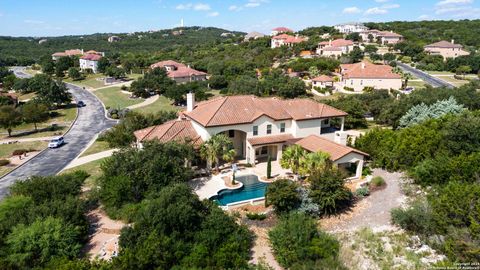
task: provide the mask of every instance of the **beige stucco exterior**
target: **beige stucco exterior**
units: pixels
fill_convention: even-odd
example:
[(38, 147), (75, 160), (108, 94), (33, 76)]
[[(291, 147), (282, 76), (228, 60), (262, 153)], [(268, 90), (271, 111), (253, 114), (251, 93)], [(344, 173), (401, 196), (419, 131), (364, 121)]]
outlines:
[(425, 47), (424, 50), (428, 53), (432, 55), (441, 55), (444, 59), (451, 58), (455, 58), (460, 56), (469, 55), (469, 53), (461, 48), (451, 48), (431, 47)]
[(342, 80), (344, 88), (345, 87), (353, 88), (355, 92), (361, 92), (366, 87), (372, 87), (375, 89), (392, 89), (397, 90), (401, 89), (402, 85), (402, 81), (400, 78), (396, 79), (372, 78), (350, 78)]

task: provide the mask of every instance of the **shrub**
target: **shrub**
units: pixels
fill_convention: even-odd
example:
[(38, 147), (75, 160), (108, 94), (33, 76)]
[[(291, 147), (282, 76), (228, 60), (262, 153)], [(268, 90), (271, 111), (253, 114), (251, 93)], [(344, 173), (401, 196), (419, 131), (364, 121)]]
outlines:
[(310, 196), (314, 202), (318, 204), (321, 212), (324, 215), (330, 215), (335, 214), (351, 206), (353, 199), (353, 194), (344, 184), (344, 174), (336, 169), (329, 169), (321, 172), (312, 174), (309, 178), (311, 185)]
[(362, 172), (362, 176), (367, 176), (372, 174), (372, 169), (370, 167), (366, 166), (364, 166)]
[(374, 91), (374, 87), (368, 86), (367, 86), (363, 88), (363, 92), (368, 93), (373, 92)]
[(10, 161), (6, 159), (0, 159), (0, 166), (5, 166), (10, 164)]
[(396, 224), (402, 228), (408, 231), (423, 235), (427, 235), (431, 233), (433, 228), (431, 210), (428, 204), (425, 200), (417, 200), (407, 209), (400, 208), (396, 208), (391, 210), (391, 215), (392, 223)]
[(267, 218), (266, 214), (262, 213), (258, 213), (248, 212), (246, 215), (248, 219), (253, 220), (263, 220)]
[(355, 192), (355, 196), (361, 198), (365, 197), (370, 195), (370, 192), (368, 187), (365, 186), (363, 187), (358, 188)]
[(282, 214), (287, 213), (294, 209), (299, 205), (300, 201), (299, 196), (297, 192), (297, 185), (293, 182), (287, 179), (280, 179), (270, 184), (267, 189), (265, 196), (265, 206), (273, 205), (274, 209), (277, 214)]
[(315, 220), (301, 213), (292, 212), (282, 218), (278, 224), (269, 233), (269, 237), (276, 259), (283, 267), (288, 268), (295, 264), (305, 264), (309, 262), (328, 260), (332, 259), (336, 260), (338, 256), (340, 246), (338, 241), (332, 236), (318, 229)]
[(355, 90), (353, 88), (349, 87), (344, 87), (344, 90), (353, 92)]
[(370, 184), (371, 185), (374, 187), (380, 187), (385, 185), (386, 184), (385, 180), (381, 177), (379, 176), (374, 177), (371, 181)]
[(27, 149), (15, 149), (12, 153), (13, 156), (20, 155), (22, 155), (29, 152), (29, 150)]
[(298, 206), (298, 211), (309, 215), (315, 217), (319, 217), (321, 214), (320, 208), (319, 208), (318, 204), (315, 203), (309, 195), (309, 191), (305, 188), (300, 186), (297, 190), (301, 199), (301, 202), (299, 208)]

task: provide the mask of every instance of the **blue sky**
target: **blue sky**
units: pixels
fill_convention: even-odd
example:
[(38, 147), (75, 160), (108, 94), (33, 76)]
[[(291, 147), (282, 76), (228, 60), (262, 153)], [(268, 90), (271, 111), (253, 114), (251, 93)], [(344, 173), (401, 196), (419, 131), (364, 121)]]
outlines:
[(451, 19), (480, 19), (480, 0), (309, 0), (282, 1), (278, 0), (132, 0), (0, 0), (0, 35), (23, 36), (50, 36), (70, 34), (85, 34), (101, 32), (127, 32), (153, 30), (171, 28), (179, 25), (183, 17), (186, 26), (213, 26), (232, 30), (269, 32), (272, 27), (284, 26), (297, 30), (310, 26), (329, 25), (352, 21), (373, 21)]

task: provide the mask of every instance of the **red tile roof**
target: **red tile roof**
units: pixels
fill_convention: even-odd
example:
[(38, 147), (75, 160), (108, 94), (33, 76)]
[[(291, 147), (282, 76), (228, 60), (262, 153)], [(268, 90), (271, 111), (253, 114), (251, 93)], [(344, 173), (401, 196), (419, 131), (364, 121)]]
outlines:
[(166, 66), (173, 66), (177, 68), (188, 67), (185, 64), (179, 63), (175, 61), (171, 60), (167, 60), (165, 61), (161, 61), (153, 64), (149, 67), (152, 69), (157, 67), (162, 68)]
[(349, 40), (341, 39), (338, 39), (331, 41), (331, 44), (330, 41), (324, 41), (319, 43), (319, 45), (327, 46), (332, 47), (339, 47), (352, 46), (354, 45), (353, 41)]
[(426, 45), (425, 48), (463, 48), (463, 46), (459, 44), (456, 44), (446, 41), (443, 40), (432, 44)]
[(392, 79), (401, 79), (400, 75), (392, 72), (392, 67), (388, 65), (378, 65), (365, 61), (364, 62), (352, 64), (342, 64), (341, 67), (344, 78), (369, 78)]
[(393, 37), (402, 38), (403, 36), (399, 34), (393, 32), (387, 31), (382, 31), (377, 34), (377, 35), (381, 37)]
[(324, 104), (308, 99), (299, 99), (283, 100), (276, 98), (261, 98), (251, 95), (246, 95), (242, 96), (230, 96), (222, 97), (199, 103), (192, 112), (185, 112), (184, 115), (206, 127), (241, 124), (251, 123), (260, 117), (264, 115), (275, 120), (281, 120), (292, 119), (300, 121), (303, 120), (333, 117), (346, 116), (346, 113)]
[(325, 138), (315, 135), (311, 135), (297, 141), (295, 144), (299, 145), (303, 148), (311, 152), (316, 152), (320, 151), (325, 152), (330, 154), (330, 158), (333, 162), (351, 153), (356, 153), (361, 155), (368, 156), (368, 154), (353, 148), (339, 144)]
[(312, 79), (312, 81), (325, 82), (334, 82), (334, 79), (331, 77), (326, 75), (322, 75)]
[(51, 55), (54, 56), (59, 57), (70, 56), (79, 55), (83, 55), (83, 54), (82, 50), (78, 49), (74, 49), (70, 50), (65, 50), (65, 52), (57, 52)]
[(292, 32), (294, 31), (290, 29), (285, 27), (279, 27), (272, 29), (273, 31), (282, 32)]
[(154, 68), (163, 68), (166, 66), (173, 66), (176, 68), (173, 70), (168, 71), (168, 77), (173, 78), (184, 77), (195, 76), (208, 75), (204, 72), (202, 72), (191, 68), (181, 63), (171, 60), (167, 60), (165, 61), (161, 61), (151, 65), (152, 70)]
[(187, 120), (173, 120), (160, 125), (150, 127), (140, 130), (135, 131), (134, 134), (138, 141), (158, 140), (161, 142), (177, 141), (184, 142), (191, 142), (195, 145), (199, 145), (203, 142), (201, 138), (195, 130), (192, 125), (191, 121)]
[(293, 37), (287, 34), (281, 34), (273, 37), (272, 38), (272, 39), (279, 40), (285, 40), (291, 37)]
[(274, 144), (285, 142), (290, 141), (288, 140), (292, 140), (295, 138), (290, 134), (281, 134), (279, 135), (275, 135), (258, 137), (254, 137), (247, 139), (249, 143), (253, 146), (261, 145)]
[(101, 55), (95, 54), (85, 54), (85, 55), (80, 58), (82, 59), (92, 61), (97, 61), (101, 59), (102, 57)]

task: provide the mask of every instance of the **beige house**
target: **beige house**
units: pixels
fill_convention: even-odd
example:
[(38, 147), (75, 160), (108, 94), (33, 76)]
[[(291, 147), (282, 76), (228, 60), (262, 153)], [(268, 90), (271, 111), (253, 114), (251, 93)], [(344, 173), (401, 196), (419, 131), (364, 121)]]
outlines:
[(381, 45), (394, 44), (404, 41), (404, 37), (402, 35), (395, 33), (392, 31), (381, 31), (374, 29), (372, 29), (361, 33), (360, 32), (360, 36), (364, 42), (370, 42), (369, 36), (371, 35), (373, 39), (372, 41), (375, 42), (379, 41)]
[(307, 38), (301, 37), (297, 35), (296, 36), (292, 36), (287, 34), (281, 34), (271, 38), (271, 47), (272, 49), (277, 48), (283, 46), (288, 46), (290, 47), (294, 45), (308, 40)]
[[(266, 160), (269, 155), (274, 161), (280, 158), (284, 149), (289, 145), (303, 138), (314, 135), (321, 135), (329, 129), (331, 120), (338, 119), (342, 122), (338, 138), (338, 143), (346, 144), (346, 134), (343, 130), (343, 124), (346, 113), (324, 104), (308, 99), (298, 99), (284, 100), (277, 98), (263, 98), (252, 96), (232, 96), (220, 97), (195, 104), (194, 94), (189, 93), (187, 97), (187, 110), (181, 113), (178, 119), (159, 125), (136, 131), (137, 144), (141, 146), (143, 141), (158, 140), (162, 142), (173, 141), (190, 141), (197, 146), (206, 141), (214, 135), (223, 133), (232, 139), (237, 158), (253, 165)], [(340, 161), (358, 163), (358, 159), (345, 158)], [(328, 152), (333, 156), (333, 152)]]
[(326, 75), (322, 75), (312, 79), (312, 88), (317, 88), (315, 87), (321, 88), (334, 87), (334, 79), (331, 77)]
[(347, 23), (335, 25), (334, 28), (339, 31), (339, 32), (344, 34), (357, 33), (363, 32), (368, 30), (368, 28), (361, 23), (353, 22), (351, 23)]
[(150, 66), (151, 69), (158, 68), (162, 68), (166, 70), (168, 77), (175, 81), (177, 83), (184, 83), (196, 81), (203, 81), (207, 80), (207, 74), (203, 72), (193, 69), (186, 65), (170, 60), (166, 60), (168, 61), (163, 61), (155, 63)]
[(341, 54), (346, 54), (353, 50), (354, 45), (353, 41), (349, 40), (341, 39), (338, 39), (334, 40), (324, 41), (319, 43), (316, 51), (317, 55), (319, 55), (329, 57), (337, 57), (343, 55)]
[(62, 57), (79, 56), (85, 55), (83, 49), (73, 49), (71, 50), (66, 50), (63, 52), (57, 52), (52, 54), (52, 60), (56, 61), (57, 60)]
[(459, 44), (455, 44), (453, 39), (451, 42), (445, 41), (441, 41), (431, 44), (425, 46), (424, 48), (425, 52), (426, 52), (432, 55), (441, 55), (444, 59), (451, 58), (455, 58), (459, 56), (469, 55), (468, 51), (463, 50), (463, 46)]
[(352, 89), (356, 92), (361, 92), (366, 87), (372, 87), (375, 89), (390, 89), (399, 90), (402, 86), (402, 80), (400, 74), (393, 73), (391, 65), (378, 65), (365, 61), (364, 62), (352, 64), (341, 64), (341, 73), (342, 77), (341, 82), (344, 89)]

